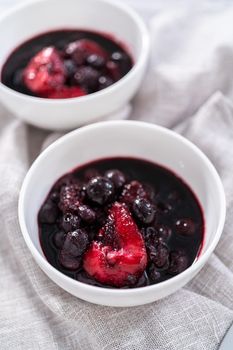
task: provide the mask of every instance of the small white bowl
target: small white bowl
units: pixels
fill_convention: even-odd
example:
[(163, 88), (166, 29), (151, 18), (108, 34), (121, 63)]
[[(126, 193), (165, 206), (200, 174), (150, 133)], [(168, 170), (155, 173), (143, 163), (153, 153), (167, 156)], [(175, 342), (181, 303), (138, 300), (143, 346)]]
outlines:
[(75, 98), (55, 100), (34, 97), (19, 93), (7, 87), (0, 82), (0, 100), (15, 116), (29, 123), (39, 127), (57, 130), (66, 129), (71, 129), (97, 119), (107, 117), (112, 113), (121, 109), (135, 94), (142, 80), (146, 66), (149, 50), (149, 38), (147, 30), (142, 20), (130, 7), (107, 0), (35, 0), (21, 5), (4, 15), (0, 20), (1, 43), (0, 48), (0, 67), (2, 67), (10, 53), (23, 42), (41, 33), (53, 30), (64, 29), (84, 29), (110, 34), (118, 40), (125, 44), (134, 59), (134, 66), (126, 75), (113, 85), (101, 91), (81, 97)]
[[(83, 127), (68, 134), (52, 144), (38, 157), (27, 174), (22, 187), (19, 200), (19, 219), (22, 232), (27, 245), (33, 256), (43, 271), (57, 284), (70, 293), (80, 298), (93, 303), (111, 306), (132, 306), (149, 303), (164, 297), (176, 291), (192, 279), (201, 269), (213, 251), (220, 238), (224, 224), (226, 207), (223, 187), (220, 179), (214, 167), (205, 155), (192, 143), (175, 133), (165, 128), (141, 122), (131, 121), (114, 121), (110, 122), (102, 122)], [(173, 171), (189, 185), (197, 196), (204, 211), (205, 227), (205, 235), (203, 247), (201, 254), (195, 262), (186, 270), (178, 275), (158, 284), (139, 288), (119, 290), (97, 287), (82, 283), (72, 279), (63, 274), (50, 265), (43, 254), (39, 241), (37, 217), (39, 209), (52, 186), (58, 178), (78, 166), (100, 158), (114, 157), (115, 156), (136, 157), (157, 163)]]

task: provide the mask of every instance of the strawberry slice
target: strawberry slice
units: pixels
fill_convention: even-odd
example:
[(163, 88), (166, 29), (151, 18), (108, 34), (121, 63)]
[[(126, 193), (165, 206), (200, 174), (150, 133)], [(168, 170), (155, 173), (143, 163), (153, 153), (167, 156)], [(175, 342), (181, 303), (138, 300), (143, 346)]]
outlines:
[(63, 85), (65, 81), (65, 70), (62, 59), (61, 59), (57, 50), (53, 47), (46, 47), (40, 51), (30, 60), (23, 73), (23, 79), (26, 87), (34, 93), (40, 95), (46, 95), (57, 89)]
[[(143, 239), (137, 226), (133, 220), (129, 211), (124, 204), (116, 202), (111, 207), (107, 221), (104, 227), (100, 230), (99, 235), (102, 239), (102, 241), (93, 241), (87, 252), (84, 254), (83, 265), (84, 269), (87, 273), (98, 281), (102, 283), (118, 287), (130, 285), (132, 280), (137, 280), (141, 275), (145, 269), (147, 264), (147, 254)], [(114, 245), (108, 238), (109, 232), (111, 232), (112, 238), (115, 242)]]
[(69, 87), (65, 86), (57, 90), (54, 91), (48, 95), (48, 98), (55, 99), (62, 99), (78, 97), (86, 95), (86, 93), (82, 88), (78, 87)]

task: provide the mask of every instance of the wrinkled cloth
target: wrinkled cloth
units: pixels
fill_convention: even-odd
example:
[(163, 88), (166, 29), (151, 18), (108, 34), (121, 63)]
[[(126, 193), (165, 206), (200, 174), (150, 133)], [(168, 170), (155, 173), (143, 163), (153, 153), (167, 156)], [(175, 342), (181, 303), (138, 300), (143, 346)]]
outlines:
[[(87, 303), (72, 296), (53, 283), (37, 266), (25, 244), (19, 226), (17, 212), (17, 203), (21, 184), (30, 165), (43, 148), (57, 138), (59, 134), (43, 131), (27, 125), (11, 116), (2, 106), (0, 112), (0, 214), (1, 221), (0, 240), (0, 349), (15, 349), (32, 350), (36, 349), (115, 350), (211, 350), (217, 349), (225, 333), (233, 321), (233, 189), (232, 181), (233, 165), (233, 107), (232, 103), (233, 83), (231, 78), (233, 61), (233, 30), (231, 23), (233, 16), (233, 7), (230, 1), (213, 1), (211, 7), (208, 1), (183, 3), (182, 7), (158, 1), (152, 17), (153, 1), (147, 1), (148, 10), (145, 17), (149, 20), (152, 42), (152, 52), (147, 74), (141, 87), (132, 104), (133, 108), (130, 118), (143, 120), (167, 126), (184, 135), (202, 149), (216, 167), (222, 179), (226, 194), (227, 204), (227, 216), (223, 234), (217, 247), (208, 262), (198, 275), (186, 286), (169, 297), (147, 305), (130, 308), (110, 308)], [(132, 5), (140, 9), (142, 5), (138, 0)]]

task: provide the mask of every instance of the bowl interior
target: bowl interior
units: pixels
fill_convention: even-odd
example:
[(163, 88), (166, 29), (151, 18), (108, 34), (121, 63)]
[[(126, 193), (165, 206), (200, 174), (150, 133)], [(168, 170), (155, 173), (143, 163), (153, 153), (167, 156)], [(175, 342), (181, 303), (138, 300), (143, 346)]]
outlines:
[(217, 232), (221, 216), (224, 215), (224, 202), (221, 183), (217, 174), (211, 163), (198, 149), (185, 139), (166, 129), (148, 124), (135, 122), (106, 122), (91, 125), (72, 132), (59, 140), (48, 148), (36, 161), (32, 167), (25, 181), (21, 196), (22, 215), (30, 240), (39, 253), (43, 256), (39, 240), (37, 218), (38, 211), (54, 182), (61, 176), (78, 166), (97, 159), (117, 156), (134, 157), (152, 161), (173, 171), (185, 181), (192, 189), (198, 198), (203, 209), (205, 221), (205, 234), (204, 245), (201, 255), (205, 252), (213, 241)]
[(48, 0), (37, 0), (31, 2), (16, 9), (0, 21), (1, 42), (0, 51), (0, 65), (2, 65), (13, 50), (20, 44), (38, 34), (57, 29), (67, 29), (74, 28), (87, 29), (111, 34), (116, 39), (122, 41), (136, 61), (142, 47), (142, 38), (138, 24), (133, 14), (131, 15), (120, 6), (116, 6), (109, 1), (89, 0)]

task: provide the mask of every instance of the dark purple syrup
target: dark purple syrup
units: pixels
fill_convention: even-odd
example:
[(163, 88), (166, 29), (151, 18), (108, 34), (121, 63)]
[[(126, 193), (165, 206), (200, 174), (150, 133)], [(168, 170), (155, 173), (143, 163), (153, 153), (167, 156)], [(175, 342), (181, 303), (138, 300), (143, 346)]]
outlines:
[[(140, 183), (148, 194), (149, 201), (155, 209), (155, 218), (147, 224), (138, 219), (136, 212), (130, 206), (130, 211), (142, 234), (147, 248), (148, 260), (148, 265), (140, 279), (125, 288), (132, 287), (139, 287), (154, 284), (168, 279), (184, 270), (193, 263), (199, 254), (203, 243), (204, 233), (204, 220), (202, 210), (196, 197), (190, 188), (178, 177), (172, 172), (158, 165), (144, 160), (118, 157), (120, 158), (103, 159), (84, 165), (65, 175), (55, 183), (39, 213), (39, 224), (40, 240), (43, 251), (50, 264), (69, 277), (88, 284), (104, 287), (113, 287), (100, 284), (92, 278), (88, 277), (82, 267), (82, 258), (79, 258), (80, 264), (76, 270), (70, 270), (62, 266), (59, 259), (60, 250), (55, 243), (55, 235), (60, 232), (56, 237), (60, 246), (64, 231), (62, 227), (62, 211), (56, 207), (59, 200), (61, 188), (72, 183), (76, 183), (83, 190), (82, 201), (97, 213), (98, 219), (94, 223), (88, 224), (79, 220), (77, 227), (85, 230), (88, 234), (90, 242), (94, 239), (106, 220), (107, 212), (113, 201), (120, 199), (124, 187), (117, 191), (111, 201), (103, 205), (97, 205), (90, 201), (86, 194), (88, 180), (97, 176), (104, 176), (107, 170), (116, 169), (123, 173), (126, 185), (135, 180)], [(42, 223), (40, 218), (46, 203), (53, 203), (48, 219), (51, 223)]]
[[(124, 76), (132, 68), (133, 64), (132, 59), (122, 43), (119, 42), (109, 35), (102, 34), (85, 30), (68, 30), (59, 30), (41, 34), (23, 43), (13, 51), (6, 61), (2, 69), (1, 76), (2, 83), (8, 87), (24, 94), (40, 97), (48, 97), (46, 96), (39, 96), (28, 89), (23, 80), (23, 71), (29, 62), (38, 52), (47, 47), (52, 46), (56, 48), (64, 59), (65, 65), (68, 71), (68, 78), (66, 79), (65, 86), (75, 86), (74, 78), (70, 75), (70, 71), (76, 72), (75, 69), (80, 68), (79, 65), (73, 64), (72, 57), (64, 57), (66, 47), (73, 42), (82, 39), (88, 39), (100, 45), (107, 53), (106, 61), (102, 64), (98, 59), (88, 58), (82, 63), (82, 67), (90, 67), (98, 72), (87, 78), (87, 79), (91, 80), (90, 89), (85, 82), (84, 90), (85, 90), (87, 94), (97, 91), (109, 86)], [(97, 76), (98, 80), (93, 89), (93, 81)], [(117, 64), (117, 68), (114, 72), (114, 64), (112, 68), (112, 63)], [(109, 65), (110, 61), (110, 70), (107, 68)]]

